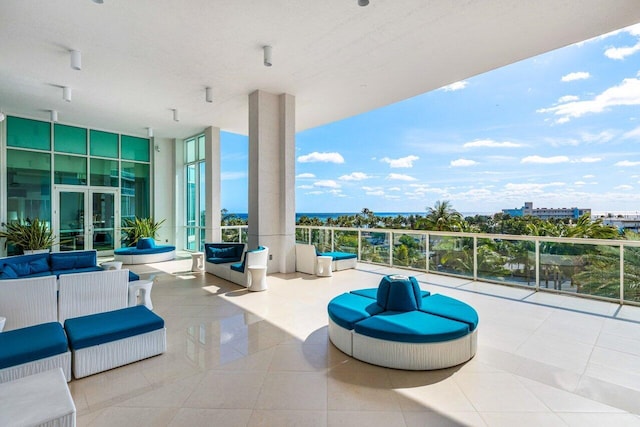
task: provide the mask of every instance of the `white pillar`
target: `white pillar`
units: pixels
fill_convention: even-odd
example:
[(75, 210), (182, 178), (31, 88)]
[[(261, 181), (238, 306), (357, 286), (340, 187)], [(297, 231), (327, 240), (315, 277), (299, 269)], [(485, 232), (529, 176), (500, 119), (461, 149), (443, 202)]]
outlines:
[(206, 206), (205, 221), (206, 223), (205, 236), (205, 242), (221, 242), (221, 201), (220, 197), (221, 189), (221, 162), (220, 139), (220, 129), (216, 127), (209, 127), (205, 129), (205, 185), (206, 191), (205, 202)]
[(288, 94), (275, 95), (257, 90), (249, 95), (249, 221), (248, 234), (249, 248), (252, 249), (260, 245), (269, 247), (270, 259), (268, 263), (268, 272), (277, 272), (286, 273), (295, 272), (295, 98)]

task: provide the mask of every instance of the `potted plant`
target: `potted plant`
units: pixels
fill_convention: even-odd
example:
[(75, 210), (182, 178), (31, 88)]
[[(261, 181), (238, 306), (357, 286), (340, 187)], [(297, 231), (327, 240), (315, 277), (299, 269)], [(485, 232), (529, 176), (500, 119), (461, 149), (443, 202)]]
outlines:
[(0, 238), (6, 239), (5, 243), (5, 247), (10, 244), (20, 247), (24, 253), (32, 253), (35, 251), (48, 251), (55, 242), (55, 238), (52, 231), (50, 230), (45, 222), (36, 218), (32, 220), (27, 219), (25, 222), (19, 221), (13, 221), (5, 224), (5, 230), (0, 232)]
[(157, 222), (151, 217), (145, 218), (140, 218), (136, 217), (134, 218), (128, 218), (123, 220), (122, 232), (124, 233), (123, 243), (127, 246), (136, 246), (138, 239), (145, 237), (150, 237), (155, 239), (160, 226), (164, 223), (164, 219)]

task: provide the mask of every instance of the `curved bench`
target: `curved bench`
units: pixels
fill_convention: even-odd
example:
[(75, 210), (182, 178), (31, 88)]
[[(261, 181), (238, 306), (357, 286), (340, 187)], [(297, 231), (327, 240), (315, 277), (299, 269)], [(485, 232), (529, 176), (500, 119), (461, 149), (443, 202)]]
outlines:
[(396, 275), (384, 277), (378, 288), (356, 290), (334, 297), (328, 305), (329, 325), (329, 338), (338, 349), (355, 358), (369, 363), (392, 368), (412, 370), (425, 370), (440, 369), (464, 363), (475, 355), (477, 347), (477, 333), (478, 317), (476, 311), (467, 304), (449, 297), (420, 290), (416, 278)]
[(175, 259), (175, 246), (167, 245), (156, 245), (153, 238), (140, 238), (135, 247), (127, 247), (116, 249), (114, 251), (114, 260), (122, 262), (124, 264), (146, 264), (171, 260)]

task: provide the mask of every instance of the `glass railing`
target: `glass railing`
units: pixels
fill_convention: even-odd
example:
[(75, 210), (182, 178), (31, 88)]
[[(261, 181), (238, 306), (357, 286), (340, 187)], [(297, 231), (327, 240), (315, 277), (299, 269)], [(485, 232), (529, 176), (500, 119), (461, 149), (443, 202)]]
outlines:
[[(449, 232), (304, 226), (296, 226), (296, 243), (314, 244), (320, 252), (346, 252), (358, 254), (358, 261), (404, 268), (425, 272), (448, 275), (509, 285), (526, 287), (537, 290), (571, 294), (622, 303), (640, 304), (640, 241), (588, 239)], [(223, 242), (247, 242), (247, 226), (222, 226)]]

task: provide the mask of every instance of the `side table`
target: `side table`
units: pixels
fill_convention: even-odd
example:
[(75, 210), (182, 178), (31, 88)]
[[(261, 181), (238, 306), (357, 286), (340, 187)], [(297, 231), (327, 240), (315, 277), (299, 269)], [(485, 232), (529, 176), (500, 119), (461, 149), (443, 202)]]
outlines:
[(260, 266), (255, 265), (247, 267), (249, 272), (249, 284), (247, 288), (250, 291), (263, 291), (267, 289), (267, 282), (266, 278), (267, 268), (266, 266)]
[(191, 254), (192, 260), (192, 264), (191, 271), (194, 272), (200, 272), (204, 271), (204, 253), (202, 252), (192, 252)]
[(317, 256), (317, 260), (316, 275), (323, 277), (332, 277), (332, 262), (333, 258), (330, 256)]
[(149, 280), (138, 280), (129, 282), (128, 293), (128, 307), (138, 305), (137, 297), (139, 292), (140, 294), (141, 300), (140, 304), (145, 305), (148, 309), (153, 310), (152, 300), (150, 296), (153, 284), (153, 281)]

